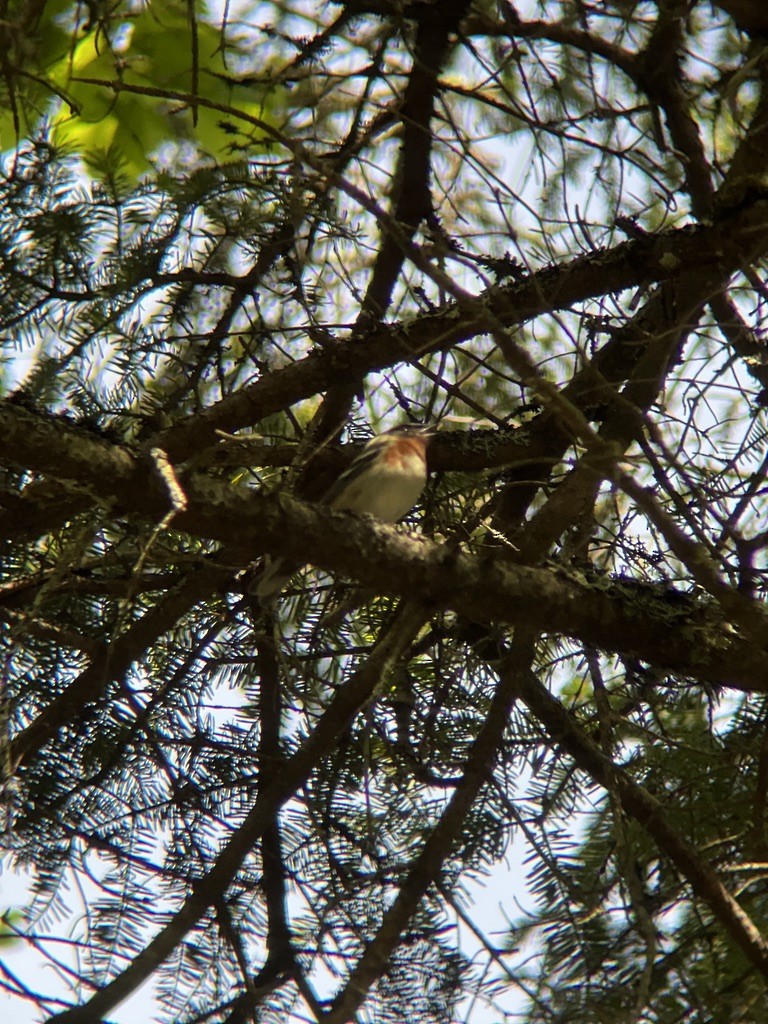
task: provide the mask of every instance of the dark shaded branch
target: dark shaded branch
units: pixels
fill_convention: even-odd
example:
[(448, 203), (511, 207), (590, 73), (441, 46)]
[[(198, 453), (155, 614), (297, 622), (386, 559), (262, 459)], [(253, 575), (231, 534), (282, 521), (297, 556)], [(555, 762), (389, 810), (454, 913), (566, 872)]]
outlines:
[(686, 0), (675, 0), (658, 5), (658, 17), (649, 41), (636, 63), (636, 83), (647, 95), (651, 101), (663, 110), (675, 151), (680, 156), (686, 190), (691, 198), (693, 212), (700, 218), (710, 215), (714, 191), (712, 169), (707, 158), (698, 123), (690, 112), (688, 98), (685, 91), (685, 75), (681, 57), (684, 45), (684, 27), (691, 8)]
[(523, 20), (513, 14), (511, 4), (505, 4), (507, 17), (499, 20), (482, 11), (472, 12), (462, 24), (462, 30), (467, 35), (478, 35), (484, 37), (505, 37), (535, 40), (542, 39), (562, 44), (601, 58), (621, 70), (631, 78), (636, 76), (637, 54), (575, 25), (569, 21)]
[[(423, 221), (433, 220), (433, 208), (430, 186), (432, 137), (431, 121), (439, 88), (438, 76), (451, 52), (450, 40), (470, 5), (469, 0), (444, 0), (438, 5), (423, 4), (418, 8), (416, 37), (413, 52), (413, 64), (403, 98), (401, 117), (403, 128), (402, 142), (394, 177), (396, 193), (392, 216), (410, 242)], [(390, 305), (393, 290), (407, 255), (399, 237), (394, 237), (384, 229), (382, 241), (363, 303), (358, 323), (365, 326), (383, 317)]]
[(6, 491), (0, 492), (0, 536), (6, 541), (14, 541), (37, 536), (59, 528), (92, 505), (92, 501), (86, 492), (75, 493), (72, 488), (63, 487), (53, 481), (43, 486), (25, 489), (24, 495)]
[(734, 941), (763, 976), (768, 978), (768, 945), (753, 922), (727, 890), (713, 868), (701, 856), (698, 850), (675, 830), (668, 821), (663, 804), (631, 779), (623, 769), (603, 754), (599, 748), (584, 732), (570, 713), (539, 681), (531, 672), (518, 682), (520, 698), (543, 725), (551, 740), (558, 744), (572, 756), (577, 764), (602, 786), (609, 788), (616, 794), (624, 810), (644, 827), (662, 852), (669, 858), (688, 881), (694, 891), (707, 905)]
[[(674, 282), (666, 285), (622, 331), (627, 336), (644, 337), (643, 325), (652, 320), (656, 325), (656, 332), (645, 340), (645, 344), (637, 347), (637, 360), (621, 393), (616, 395), (610, 385), (596, 389), (595, 398), (600, 394), (605, 396), (606, 410), (603, 422), (597, 432), (602, 441), (617, 447), (617, 453), (625, 454), (634, 441), (644, 441), (645, 420), (644, 416), (663, 389), (669, 367), (678, 356), (689, 334), (694, 330), (710, 288), (704, 287), (698, 312), (690, 312)], [(526, 564), (535, 564), (545, 557), (551, 546), (583, 517), (591, 515), (602, 481), (591, 460), (591, 453), (587, 452), (555, 489), (545, 502), (514, 534), (514, 543), (520, 550), (516, 560)], [(507, 488), (515, 492), (506, 497), (502, 510), (513, 508), (519, 516), (522, 510), (521, 493), (511, 482)], [(567, 438), (563, 437), (558, 455), (564, 454)], [(560, 467), (559, 458), (552, 457), (552, 467)], [(535, 488), (530, 487), (526, 489), (531, 496)]]
[(715, 199), (715, 214), (729, 220), (738, 211), (750, 203), (755, 195), (763, 195), (765, 188), (763, 174), (768, 161), (768, 67), (765, 58), (757, 64), (760, 74), (760, 93), (755, 110), (745, 135), (735, 151), (722, 184)]
[(123, 676), (134, 662), (164, 633), (172, 629), (181, 617), (199, 602), (207, 597), (231, 575), (231, 570), (215, 566), (203, 566), (196, 570), (171, 593), (151, 609), (121, 635), (108, 644), (101, 645), (99, 655), (94, 657), (89, 666), (57, 696), (53, 697), (45, 708), (14, 740), (12, 746), (12, 760), (14, 764), (22, 762), (47, 741), (65, 724), (80, 715), (86, 706), (102, 698), (110, 682)]
[(278, 809), (304, 784), (312, 770), (334, 747), (355, 716), (379, 685), (386, 672), (391, 671), (424, 623), (424, 612), (412, 605), (404, 606), (363, 667), (336, 694), (311, 734), (294, 755), (286, 760), (280, 773), (275, 775), (259, 793), (253, 806), (242, 823), (223, 847), (209, 871), (200, 879), (177, 912), (127, 968), (84, 1003), (52, 1018), (58, 1024), (92, 1024), (136, 990), (172, 952), (203, 916), (221, 897), (254, 845), (273, 820)]
[[(534, 272), (519, 282), (477, 294), (472, 300), (504, 328), (518, 326), (535, 316), (570, 307), (589, 298), (678, 278), (682, 270), (701, 271), (716, 293), (732, 274), (768, 250), (768, 201), (759, 201), (730, 218), (726, 224), (685, 227), (634, 240)], [(379, 326), (362, 340), (354, 339), (312, 354), (223, 399), (186, 422), (157, 435), (153, 443), (165, 450), (173, 460), (183, 459), (219, 441), (216, 431), (235, 432), (310, 396), (333, 387), (341, 378), (354, 380), (403, 362), (412, 362), (429, 353), (449, 349), (488, 330), (487, 322), (455, 302), (450, 302), (442, 309), (419, 318), (406, 326)]]
[(534, 645), (530, 630), (521, 629), (508, 653), (484, 722), (470, 750), (462, 778), (441, 817), (424, 844), (375, 936), (366, 949), (328, 1013), (321, 1018), (324, 1024), (345, 1024), (352, 1019), (374, 983), (385, 973), (392, 953), (429, 887), (439, 881), (443, 865), (456, 844), (468, 815), (484, 784), (489, 781), (518, 691), (517, 678), (529, 674)]
[[(716, 612), (670, 590), (658, 595), (654, 588), (623, 589), (623, 583), (599, 578), (589, 581), (562, 577), (548, 570), (500, 564), (495, 552), (486, 560), (454, 551), (450, 546), (403, 534), (390, 527), (300, 502), (285, 495), (239, 494), (226, 483), (199, 474), (184, 481), (189, 507), (174, 518), (174, 528), (226, 544), (237, 536), (242, 562), (267, 551), (343, 573), (385, 593), (403, 593), (462, 612), (475, 621), (514, 623), (532, 621), (545, 631), (575, 637), (604, 650), (634, 654), (656, 665), (705, 680), (755, 691), (768, 690), (768, 663), (761, 652), (768, 638), (768, 624), (761, 606), (733, 590), (729, 594), (733, 609), (749, 618), (751, 629), (766, 640), (752, 645), (731, 631)], [(60, 449), (68, 471), (77, 476), (79, 465), (91, 455), (90, 443), (80, 450), (80, 437), (56, 423), (7, 405), (0, 408), (0, 426), (17, 458), (26, 458), (37, 471), (53, 471)], [(118, 514), (133, 512), (161, 517), (167, 510), (168, 496), (152, 490), (154, 470), (150, 462), (130, 464), (130, 454), (121, 449), (111, 464), (118, 477)], [(92, 490), (102, 493), (105, 504), (113, 500), (108, 451), (99, 451), (100, 474), (92, 477)], [(600, 462), (600, 452), (595, 452), (594, 472), (611, 477), (614, 473), (613, 461)], [(137, 482), (132, 492), (123, 486), (126, 477)], [(699, 558), (695, 546), (686, 552), (688, 558)], [(53, 448), (42, 442), (47, 436)]]
[[(262, 884), (267, 912), (267, 959), (255, 982), (257, 987), (264, 983), (266, 976), (277, 976), (292, 967), (294, 958), (287, 916), (287, 871), (282, 850), (282, 839), (277, 808), (271, 820), (265, 827), (260, 842), (262, 865)], [(282, 770), (283, 760), (280, 743), (281, 716), (282, 712), (279, 666), (272, 636), (262, 635), (258, 640), (256, 666), (260, 682), (258, 702), (260, 730), (258, 753), (259, 775), (259, 790), (265, 789), (272, 778)], [(257, 607), (257, 617), (262, 613)]]

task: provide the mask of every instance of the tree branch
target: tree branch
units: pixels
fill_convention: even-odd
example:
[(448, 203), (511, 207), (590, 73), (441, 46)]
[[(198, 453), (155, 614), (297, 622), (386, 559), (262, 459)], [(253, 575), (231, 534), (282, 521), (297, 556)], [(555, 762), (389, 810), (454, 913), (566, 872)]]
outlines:
[(517, 680), (529, 672), (534, 650), (531, 630), (521, 629), (508, 653), (484, 721), (470, 749), (463, 775), (445, 810), (416, 858), (392, 905), (385, 914), (378, 931), (351, 973), (342, 991), (337, 995), (331, 1008), (321, 1019), (323, 1024), (345, 1024), (352, 1019), (373, 985), (386, 971), (391, 954), (429, 887), (439, 880), (443, 865), (456, 843), (468, 815), (484, 784), (488, 782), (508, 724), (510, 714), (518, 693)]
[(552, 740), (561, 746), (574, 758), (575, 762), (603, 787), (613, 789), (625, 811), (641, 824), (689, 882), (693, 890), (707, 905), (734, 941), (763, 976), (768, 978), (768, 944), (752, 921), (726, 889), (715, 871), (700, 855), (694, 846), (676, 832), (667, 819), (663, 804), (631, 779), (621, 767), (604, 755), (593, 741), (589, 739), (569, 712), (539, 681), (531, 672), (519, 682), (519, 696), (544, 727)]
[[(227, 543), (237, 536), (243, 559), (269, 550), (299, 563), (307, 560), (364, 582), (382, 593), (406, 593), (439, 606), (454, 608), (475, 621), (509, 623), (532, 622), (545, 632), (561, 632), (605, 650), (633, 654), (655, 665), (705, 680), (757, 692), (768, 690), (768, 666), (762, 653), (763, 644), (751, 645), (725, 625), (718, 614), (672, 590), (636, 587), (607, 579), (570, 579), (547, 570), (500, 564), (494, 552), (489, 565), (481, 557), (454, 552), (453, 547), (400, 533), (392, 527), (299, 502), (286, 495), (239, 494), (227, 483), (199, 474), (184, 480), (188, 508), (175, 516), (174, 527), (199, 537)], [(76, 477), (81, 468), (90, 475), (92, 489), (106, 503), (119, 500), (114, 512), (162, 515), (167, 511), (168, 497), (157, 483), (151, 463), (131, 462), (125, 449), (110, 456), (106, 447), (99, 449), (99, 474), (95, 477), (88, 464), (92, 449), (60, 424), (44, 422), (36, 431), (27, 424), (31, 413), (8, 405), (0, 406), (0, 426), (17, 460), (26, 460), (33, 471), (54, 472), (60, 455), (67, 472)], [(751, 609), (755, 634), (768, 635), (759, 604), (734, 593), (740, 608)], [(614, 468), (608, 464), (600, 471), (611, 477)], [(628, 477), (622, 486), (636, 488)]]
[(303, 784), (322, 758), (332, 750), (357, 713), (392, 670), (424, 623), (424, 611), (413, 604), (402, 606), (395, 623), (391, 625), (360, 671), (354, 674), (338, 691), (311, 733), (294, 755), (285, 761), (281, 771), (269, 780), (243, 821), (220, 851), (213, 865), (197, 883), (178, 911), (125, 970), (100, 989), (86, 1002), (52, 1018), (58, 1024), (91, 1024), (125, 999), (142, 984), (169, 955), (225, 891), (256, 842), (273, 821), (277, 811)]

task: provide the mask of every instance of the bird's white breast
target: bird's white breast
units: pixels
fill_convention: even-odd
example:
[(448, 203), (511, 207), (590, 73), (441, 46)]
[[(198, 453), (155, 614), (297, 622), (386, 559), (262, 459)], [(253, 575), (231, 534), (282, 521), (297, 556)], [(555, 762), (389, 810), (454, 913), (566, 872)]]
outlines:
[(332, 507), (360, 513), (367, 513), (384, 522), (396, 522), (412, 509), (417, 502), (425, 486), (427, 477), (425, 463), (419, 454), (408, 452), (401, 456), (396, 467), (382, 460), (370, 467), (358, 480), (351, 483), (343, 495), (343, 499), (332, 503)]

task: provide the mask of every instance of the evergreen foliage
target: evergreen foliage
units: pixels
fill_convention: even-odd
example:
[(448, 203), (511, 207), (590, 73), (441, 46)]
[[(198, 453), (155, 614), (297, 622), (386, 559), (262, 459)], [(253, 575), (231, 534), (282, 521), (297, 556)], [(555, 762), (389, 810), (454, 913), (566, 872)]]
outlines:
[[(177, 1024), (298, 1021), (762, 1024), (768, 1015), (768, 742), (767, 489), (768, 19), (760, 0), (528, 1), (226, 4), (19, 0), (0, 21), (3, 168), (0, 180), (0, 496), (1, 736), (5, 869), (30, 873), (30, 898), (2, 908), (0, 985), (23, 1020), (81, 1024), (130, 1019), (135, 993), (149, 980), (159, 1018)], [(371, 435), (402, 420), (438, 422), (424, 501), (397, 527), (326, 509), (316, 500)], [(253, 590), (264, 554), (304, 563), (275, 607), (260, 608)]]

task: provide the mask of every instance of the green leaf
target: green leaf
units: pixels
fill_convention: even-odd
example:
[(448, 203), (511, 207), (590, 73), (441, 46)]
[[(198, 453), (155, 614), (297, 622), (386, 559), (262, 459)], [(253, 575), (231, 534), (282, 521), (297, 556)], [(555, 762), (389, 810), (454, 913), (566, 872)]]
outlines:
[[(40, 56), (56, 55), (44, 68), (44, 82), (20, 95), (25, 130), (44, 113), (47, 99), (55, 95), (62, 97), (52, 118), (51, 142), (81, 155), (92, 171), (101, 176), (116, 169), (133, 181), (153, 168), (153, 158), (165, 143), (189, 142), (219, 163), (242, 158), (243, 151), (258, 147), (262, 152), (269, 141), (266, 134), (237, 116), (238, 111), (269, 122), (278, 96), (278, 90), (237, 85), (224, 58), (220, 28), (206, 22), (197, 22), (198, 82), (194, 81), (192, 33), (186, 5), (179, 3), (148, 4), (139, 14), (114, 22), (109, 38), (101, 25), (94, 26), (76, 44), (60, 30), (50, 32)], [(165, 92), (169, 95), (152, 96), (109, 88), (111, 83)], [(15, 131), (10, 111), (0, 123), (0, 137), (6, 144)], [(196, 97), (234, 108), (232, 115), (195, 104)]]

